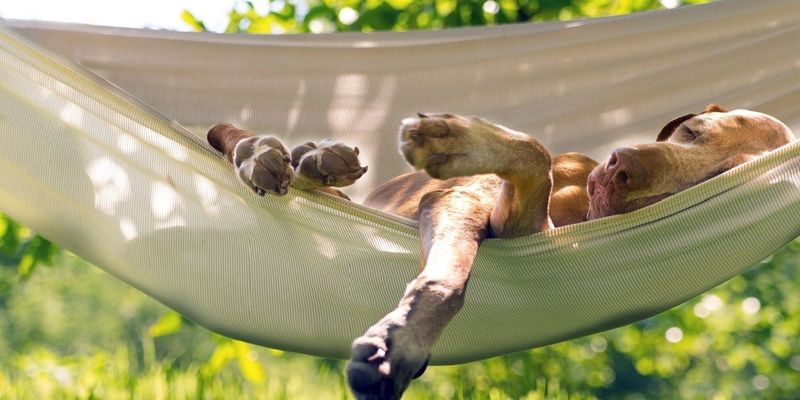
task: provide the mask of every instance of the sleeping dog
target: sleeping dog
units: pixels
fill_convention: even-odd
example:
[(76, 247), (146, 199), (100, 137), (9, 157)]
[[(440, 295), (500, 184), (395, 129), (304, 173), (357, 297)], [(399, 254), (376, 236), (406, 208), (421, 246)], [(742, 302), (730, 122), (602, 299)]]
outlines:
[[(795, 139), (788, 127), (771, 116), (747, 110), (727, 111), (714, 103), (698, 114), (688, 114), (670, 121), (659, 133), (655, 142), (616, 149), (603, 165), (577, 152), (552, 156), (539, 142), (529, 136), (478, 118), (444, 114), (422, 114), (403, 120), (399, 132), (401, 153), (410, 164), (420, 171), (399, 176), (381, 185), (364, 200), (367, 206), (418, 220), (422, 247), (420, 274), (409, 284), (397, 307), (354, 341), (347, 373), (351, 388), (358, 399), (399, 399), (411, 380), (424, 372), (432, 346), (462, 305), (474, 257), (482, 240), (488, 237), (510, 238), (639, 209), (711, 178)], [(231, 161), (240, 180), (258, 194), (286, 194), (290, 185), (303, 190), (319, 190), (345, 197), (335, 188), (350, 185), (368, 170), (358, 162), (358, 149), (330, 140), (300, 145), (290, 152), (278, 139), (270, 136), (258, 136), (223, 122), (209, 129), (208, 141)]]

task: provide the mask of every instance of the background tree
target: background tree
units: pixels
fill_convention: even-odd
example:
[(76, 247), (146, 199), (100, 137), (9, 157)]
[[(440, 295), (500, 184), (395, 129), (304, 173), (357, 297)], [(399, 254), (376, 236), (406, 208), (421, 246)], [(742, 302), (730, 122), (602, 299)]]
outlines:
[[(468, 26), (494, 25), (503, 23), (557, 20), (627, 14), (634, 12), (663, 8), (665, 4), (671, 7), (687, 4), (703, 3), (708, 0), (452, 0), (325, 0), (319, 1), (291, 0), (262, 2), (248, 1), (238, 3), (229, 13), (229, 23), (223, 32), (260, 34), (277, 33), (319, 33), (339, 31), (359, 31), (363, 32), (393, 30), (398, 31)], [(206, 30), (205, 24), (186, 10), (182, 15), (184, 21), (198, 31)]]

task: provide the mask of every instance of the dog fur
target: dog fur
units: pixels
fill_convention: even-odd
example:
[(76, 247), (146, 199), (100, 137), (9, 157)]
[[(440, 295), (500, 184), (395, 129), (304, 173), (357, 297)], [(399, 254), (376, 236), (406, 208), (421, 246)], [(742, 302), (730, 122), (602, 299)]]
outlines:
[[(772, 116), (747, 110), (728, 111), (713, 103), (700, 113), (683, 115), (669, 122), (657, 136), (657, 142), (616, 149), (602, 165), (578, 152), (553, 156), (534, 138), (482, 119), (448, 114), (422, 114), (403, 120), (400, 129), (400, 151), (409, 163), (420, 171), (399, 176), (381, 185), (365, 199), (365, 205), (419, 221), (422, 248), (421, 273), (409, 284), (397, 307), (353, 342), (347, 380), (358, 399), (399, 399), (411, 380), (424, 372), (431, 349), (445, 327), (462, 306), (472, 264), (482, 239), (516, 237), (642, 208), (711, 178), (795, 139), (790, 129)], [(290, 152), (276, 137), (255, 135), (226, 123), (210, 128), (207, 140), (233, 163), (240, 180), (258, 194), (286, 194), (290, 185), (303, 190), (320, 190), (346, 197), (335, 188), (350, 185), (368, 170), (358, 162), (358, 149), (330, 140), (300, 145)]]

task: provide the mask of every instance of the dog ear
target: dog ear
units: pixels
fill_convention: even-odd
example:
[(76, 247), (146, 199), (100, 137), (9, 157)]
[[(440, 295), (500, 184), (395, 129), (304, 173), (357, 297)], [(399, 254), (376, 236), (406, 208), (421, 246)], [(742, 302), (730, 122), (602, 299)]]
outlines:
[(691, 112), (691, 114), (687, 114), (674, 119), (667, 123), (662, 129), (658, 135), (657, 142), (666, 141), (674, 132), (677, 127), (684, 122), (698, 115)]
[(704, 109), (703, 113), (718, 112), (722, 112), (724, 113), (730, 111), (716, 103), (711, 103)]
[[(699, 114), (687, 114), (680, 117), (674, 119), (665, 125), (660, 132), (657, 138), (657, 141), (664, 141), (668, 139), (674, 132), (677, 127), (681, 124), (687, 120), (693, 118)], [(716, 103), (712, 103), (707, 106), (701, 114), (705, 113), (716, 112), (728, 112), (728, 110)]]

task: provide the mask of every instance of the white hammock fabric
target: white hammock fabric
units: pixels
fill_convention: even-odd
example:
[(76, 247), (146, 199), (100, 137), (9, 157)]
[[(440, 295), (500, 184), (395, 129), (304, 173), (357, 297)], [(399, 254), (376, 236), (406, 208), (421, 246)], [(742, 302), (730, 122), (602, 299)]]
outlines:
[[(224, 159), (183, 125), (199, 132), (224, 119), (256, 131), (278, 133), (289, 145), (330, 136), (358, 146), (370, 171), (351, 192), (357, 200), (387, 178), (409, 170), (395, 150), (395, 133), (400, 119), (417, 111), (441, 111), (479, 115), (535, 136), (553, 151), (581, 151), (602, 160), (618, 145), (653, 141), (661, 125), (676, 115), (700, 110), (709, 102), (770, 113), (800, 132), (800, 3), (795, 0), (727, 0), (707, 5), (600, 20), (427, 32), (263, 37), (161, 32), (13, 21), (0, 31), (0, 210), (212, 330), (266, 346), (328, 357), (348, 357), (350, 342), (393, 307), (419, 268), (419, 247), (415, 223), (322, 195), (291, 191), (287, 197), (257, 197), (238, 183)], [(547, 344), (618, 326), (662, 312), (740, 273), (800, 234), (800, 144), (794, 143), (659, 203), (635, 212), (512, 240), (489, 240), (482, 245), (472, 275), (465, 308), (448, 327), (433, 352), (433, 364), (464, 362)]]

